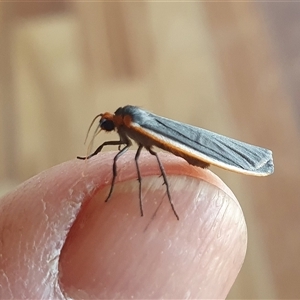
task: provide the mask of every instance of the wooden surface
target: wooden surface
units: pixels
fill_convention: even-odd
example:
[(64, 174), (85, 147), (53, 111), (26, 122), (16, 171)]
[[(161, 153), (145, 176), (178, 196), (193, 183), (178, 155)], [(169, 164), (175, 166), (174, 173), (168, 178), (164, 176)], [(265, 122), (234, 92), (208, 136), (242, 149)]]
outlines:
[(96, 113), (113, 110), (126, 104), (137, 105), (161, 115), (208, 129), (274, 150), (275, 174), (267, 178), (252, 178), (214, 169), (236, 194), (244, 210), (249, 230), (249, 245), (245, 264), (228, 298), (300, 298), (300, 233), (299, 136), (299, 97), (300, 3), (295, 3), (179, 2), (91, 3), (52, 2), (46, 3), (0, 3), (0, 165), (0, 188), (4, 190), (47, 168), (86, 152), (83, 142), (89, 123)]

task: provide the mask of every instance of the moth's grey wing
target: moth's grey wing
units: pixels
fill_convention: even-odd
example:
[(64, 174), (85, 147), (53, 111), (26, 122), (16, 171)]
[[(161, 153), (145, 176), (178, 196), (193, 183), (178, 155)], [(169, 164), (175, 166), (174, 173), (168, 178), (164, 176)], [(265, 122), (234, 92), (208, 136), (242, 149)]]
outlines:
[(273, 173), (274, 169), (272, 154), (270, 150), (242, 142), (215, 133), (210, 131), (155, 115), (140, 109), (136, 108), (138, 111), (133, 114), (133, 122), (137, 123), (140, 127), (146, 129), (149, 133), (153, 132), (157, 135), (162, 136), (165, 140), (169, 140), (198, 152), (200, 158), (204, 157), (209, 163), (223, 167), (233, 167), (230, 169), (237, 171), (236, 169), (244, 170), (246, 175), (247, 173), (255, 175), (267, 175)]

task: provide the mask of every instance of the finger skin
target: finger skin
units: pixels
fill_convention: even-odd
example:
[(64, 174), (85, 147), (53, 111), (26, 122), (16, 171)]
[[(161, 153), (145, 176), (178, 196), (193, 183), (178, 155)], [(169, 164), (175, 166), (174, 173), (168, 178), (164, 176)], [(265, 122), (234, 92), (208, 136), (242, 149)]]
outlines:
[(247, 240), (246, 226), (240, 206), (232, 193), (221, 180), (209, 171), (190, 166), (185, 161), (167, 154), (159, 154), (167, 173), (173, 202), (180, 219), (176, 219), (168, 201), (155, 158), (145, 152), (140, 158), (140, 164), (142, 176), (142, 193), (144, 217), (139, 216), (138, 187), (133, 151), (119, 158), (117, 183), (109, 202), (104, 203), (110, 186), (113, 153), (100, 154), (88, 161), (73, 160), (52, 168), (28, 180), (0, 201), (0, 251), (1, 255), (0, 292), (1, 298), (16, 298), (61, 299), (65, 297), (76, 298), (147, 298), (151, 299), (166, 298), (225, 298), (241, 267), (245, 256)]

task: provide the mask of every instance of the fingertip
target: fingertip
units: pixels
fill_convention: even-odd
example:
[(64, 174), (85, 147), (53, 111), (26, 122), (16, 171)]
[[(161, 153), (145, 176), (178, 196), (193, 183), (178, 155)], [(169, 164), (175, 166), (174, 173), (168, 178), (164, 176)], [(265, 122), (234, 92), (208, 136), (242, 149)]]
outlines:
[[(133, 153), (129, 153), (119, 162), (117, 183), (108, 203), (104, 203), (110, 185), (104, 186), (91, 198), (88, 205), (82, 208), (70, 232), (61, 256), (61, 267), (64, 271), (61, 281), (65, 291), (72, 297), (76, 297), (73, 289), (83, 291), (94, 297), (103, 297), (144, 298), (152, 297), (159, 298), (185, 298), (188, 286), (190, 298), (225, 298), (239, 271), (244, 259), (247, 241), (246, 226), (241, 209), (229, 188), (210, 171), (192, 167), (185, 162), (169, 155), (159, 155), (166, 171), (174, 205), (180, 219), (176, 219), (166, 196), (166, 191), (155, 158), (146, 154), (142, 155), (140, 165), (142, 176), (142, 197), (144, 216), (140, 217), (138, 194), (138, 185)], [(99, 157), (92, 162), (97, 165)]]
[[(5, 262), (3, 269), (6, 275), (7, 282), (0, 282), (9, 296), (9, 288), (15, 298), (21, 297), (34, 298), (49, 297), (62, 298), (61, 289), (65, 295), (76, 298), (83, 294), (90, 297), (157, 298), (186, 298), (213, 297), (222, 298), (228, 291), (238, 272), (244, 258), (246, 246), (246, 228), (240, 207), (233, 199), (233, 195), (223, 182), (210, 171), (190, 166), (183, 160), (163, 153), (159, 154), (166, 171), (174, 205), (180, 219), (176, 219), (166, 196), (166, 192), (155, 157), (145, 153), (140, 156), (144, 218), (140, 216), (136, 167), (134, 161), (134, 151), (122, 156), (118, 163), (118, 174), (114, 191), (108, 203), (104, 203), (112, 181), (112, 162), (116, 153), (103, 153), (85, 161), (75, 160), (59, 165), (32, 178), (10, 193), (1, 204), (0, 230), (2, 230), (2, 255)], [(26, 287), (24, 282), (26, 276)]]

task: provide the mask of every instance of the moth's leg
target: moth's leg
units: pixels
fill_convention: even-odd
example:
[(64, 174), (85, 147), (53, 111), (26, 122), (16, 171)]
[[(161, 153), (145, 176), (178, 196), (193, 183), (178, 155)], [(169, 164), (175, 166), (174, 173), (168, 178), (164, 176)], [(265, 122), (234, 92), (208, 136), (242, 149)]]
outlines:
[(166, 186), (167, 193), (170, 204), (173, 211), (177, 219), (179, 220), (179, 217), (176, 211), (172, 201), (169, 189), (169, 185), (168, 183), (166, 174), (163, 166), (158, 156), (158, 154), (151, 149), (149, 149), (151, 148), (147, 149), (150, 153), (151, 154), (155, 156), (157, 160), (161, 173), (162, 177), (163, 177), (164, 183)]

